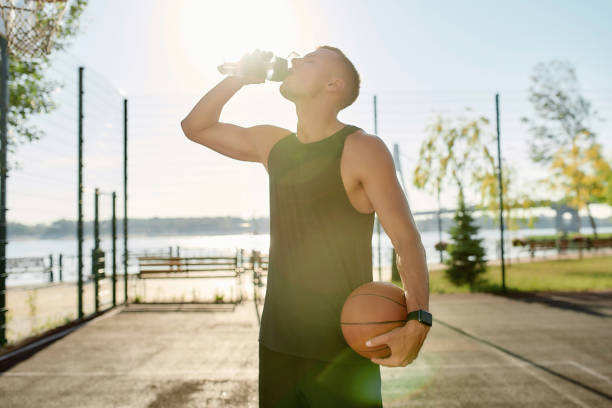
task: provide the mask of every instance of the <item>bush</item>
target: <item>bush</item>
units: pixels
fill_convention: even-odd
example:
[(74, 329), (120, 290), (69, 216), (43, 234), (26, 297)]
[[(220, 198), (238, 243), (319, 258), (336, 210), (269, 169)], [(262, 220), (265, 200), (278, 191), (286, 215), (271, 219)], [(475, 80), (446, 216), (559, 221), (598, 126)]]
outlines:
[(448, 243), (443, 241), (440, 241), (436, 243), (435, 246), (434, 246), (437, 251), (445, 251), (447, 248), (449, 244)]
[(450, 230), (452, 241), (447, 247), (447, 251), (451, 257), (443, 262), (449, 266), (445, 271), (446, 277), (454, 284), (458, 286), (468, 283), (471, 291), (475, 285), (481, 283), (481, 275), (486, 272), (486, 266), (485, 251), (481, 244), (483, 239), (474, 238), (478, 230), (478, 226), (475, 225), (472, 215), (465, 207), (462, 197), (460, 195), (459, 206), (454, 217), (455, 224)]

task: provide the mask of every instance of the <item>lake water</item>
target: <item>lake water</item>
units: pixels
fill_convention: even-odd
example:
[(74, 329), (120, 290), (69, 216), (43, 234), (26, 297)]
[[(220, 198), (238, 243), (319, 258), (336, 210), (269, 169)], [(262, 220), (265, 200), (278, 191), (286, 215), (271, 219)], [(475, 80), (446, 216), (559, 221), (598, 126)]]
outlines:
[[(171, 249), (176, 256), (177, 246), (182, 256), (234, 255), (239, 248), (243, 248), (247, 251), (256, 250), (267, 253), (269, 249), (269, 234), (240, 234), (235, 235), (167, 236), (152, 237), (140, 236), (130, 236), (128, 245), (130, 253), (141, 253), (145, 251), (164, 251), (167, 255)], [(58, 255), (63, 254), (63, 281), (77, 281), (77, 238), (47, 240), (35, 239), (10, 241), (7, 246), (7, 257), (45, 257), (45, 264), (49, 262), (49, 255), (53, 256), (55, 281), (58, 279)], [(523, 248), (512, 247), (510, 242), (513, 238), (531, 235), (554, 234), (555, 229), (522, 229), (505, 233), (505, 252), (507, 257), (528, 256), (527, 251)], [(500, 259), (499, 230), (480, 229), (478, 237), (483, 239), (487, 260)], [(440, 256), (433, 246), (440, 239), (437, 231), (421, 232), (421, 238), (425, 248), (428, 263), (440, 263)], [(40, 273), (29, 274), (9, 275), (6, 286), (11, 286), (45, 282), (48, 277)], [(106, 274), (112, 273), (112, 242), (110, 236), (101, 236), (101, 247), (106, 253)], [(388, 237), (382, 232), (381, 243), (382, 267), (388, 267), (391, 263), (391, 243)], [(89, 275), (91, 268), (90, 255), (94, 244), (91, 237), (83, 241), (84, 276)], [(117, 254), (117, 272), (122, 273), (122, 260), (123, 246), (122, 235), (116, 240)], [(378, 265), (378, 238), (375, 227), (372, 241), (374, 274)], [(130, 257), (127, 273), (137, 273), (137, 267), (135, 260)], [(447, 242), (451, 239), (448, 233), (442, 232), (442, 240)], [(597, 229), (602, 233), (612, 232), (612, 227)], [(581, 233), (592, 233), (591, 228), (582, 228)]]

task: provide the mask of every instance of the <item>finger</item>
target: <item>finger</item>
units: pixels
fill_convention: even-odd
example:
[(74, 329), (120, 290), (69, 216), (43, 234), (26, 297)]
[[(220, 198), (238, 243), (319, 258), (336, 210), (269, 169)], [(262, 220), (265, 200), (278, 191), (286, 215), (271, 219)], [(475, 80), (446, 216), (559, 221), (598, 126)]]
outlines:
[(415, 360), (416, 356), (417, 355), (411, 354), (413, 355), (408, 355), (400, 364), (401, 366), (405, 366), (411, 363)]
[(391, 362), (389, 357), (387, 358), (372, 358), (370, 359), (373, 363), (381, 365), (387, 367), (394, 367), (396, 366), (391, 364), (394, 364)]
[(389, 364), (392, 357), (393, 356), (392, 351), (391, 349), (389, 354), (383, 357), (371, 357), (370, 360), (375, 363), (377, 364), (386, 365), (384, 364)]
[(382, 344), (388, 344), (390, 337), (388, 333), (384, 334), (370, 339), (370, 340), (366, 341), (366, 346), (371, 347), (376, 346)]

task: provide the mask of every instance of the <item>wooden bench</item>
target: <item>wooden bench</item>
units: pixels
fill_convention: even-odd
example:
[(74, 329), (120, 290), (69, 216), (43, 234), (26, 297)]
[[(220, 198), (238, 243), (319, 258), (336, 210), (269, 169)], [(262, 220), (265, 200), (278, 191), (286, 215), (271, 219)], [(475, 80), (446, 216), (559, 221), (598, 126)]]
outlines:
[(526, 244), (532, 258), (533, 258), (537, 249), (557, 249), (559, 253), (571, 249), (581, 251), (585, 249), (588, 250), (612, 247), (612, 238), (601, 238), (595, 239), (587, 237), (579, 241), (574, 241), (570, 239), (548, 240), (526, 240)]
[(142, 256), (138, 257), (139, 268), (138, 277), (142, 279), (159, 278), (218, 278), (237, 277), (244, 271), (238, 264), (238, 259), (236, 256), (232, 257), (227, 256), (223, 257), (218, 256), (214, 257), (188, 257), (166, 256)]
[(612, 248), (612, 238), (599, 238), (595, 239), (591, 238), (588, 238), (587, 244), (587, 248), (589, 249), (594, 248), (594, 249), (605, 248)]
[(231, 303), (239, 303), (243, 301), (242, 290), (242, 282), (241, 277), (244, 272), (244, 268), (238, 264), (238, 256), (181, 257), (177, 256), (138, 256), (138, 278), (143, 279), (160, 279), (205, 278), (227, 278), (236, 279), (239, 296), (237, 300), (232, 299)]
[(539, 249), (557, 249), (557, 244), (555, 240), (528, 240), (527, 243), (529, 250), (531, 258), (535, 257), (535, 251)]

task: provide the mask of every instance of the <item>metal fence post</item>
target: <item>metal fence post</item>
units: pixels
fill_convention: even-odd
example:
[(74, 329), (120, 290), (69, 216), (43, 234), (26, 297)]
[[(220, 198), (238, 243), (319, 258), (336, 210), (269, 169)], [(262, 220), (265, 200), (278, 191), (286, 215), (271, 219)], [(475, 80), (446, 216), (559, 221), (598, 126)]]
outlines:
[(98, 277), (98, 264), (99, 256), (98, 252), (99, 246), (99, 226), (98, 211), (99, 193), (99, 189), (95, 187), (94, 200), (94, 247), (92, 250), (92, 274), (94, 282), (94, 292), (95, 312), (97, 313), (99, 308)]
[(7, 118), (9, 98), (8, 86), (9, 66), (8, 44), (5, 36), (0, 36), (1, 59), (0, 102), (1, 107), (0, 128), (1, 137), (0, 172), (0, 244), (0, 347), (7, 345), (6, 330), (6, 280), (7, 276), (6, 267), (6, 246), (7, 242), (6, 217), (6, 188), (7, 166)]
[(127, 192), (127, 105), (127, 99), (123, 99), (123, 116), (124, 122), (123, 126), (124, 134), (123, 142), (124, 152), (124, 161), (123, 165), (124, 175), (123, 185), (124, 191), (124, 211), (123, 224), (124, 252), (123, 260), (124, 272), (124, 303), (127, 304), (128, 300), (128, 237)]
[(52, 254), (49, 254), (49, 283), (52, 283), (53, 281), (53, 258)]
[(112, 304), (114, 308), (116, 305), (116, 194), (113, 190), (112, 195)]
[(84, 67), (80, 66), (78, 72), (78, 187), (78, 210), (77, 233), (77, 296), (78, 300), (77, 311), (77, 318), (82, 320), (83, 316), (83, 229), (83, 143), (83, 81), (83, 75)]

